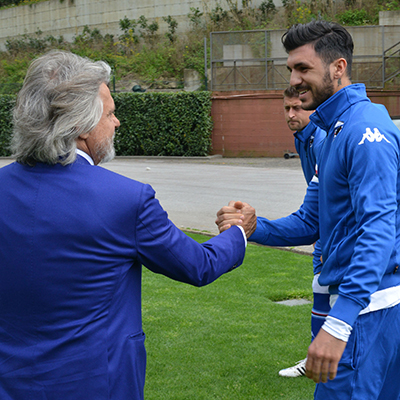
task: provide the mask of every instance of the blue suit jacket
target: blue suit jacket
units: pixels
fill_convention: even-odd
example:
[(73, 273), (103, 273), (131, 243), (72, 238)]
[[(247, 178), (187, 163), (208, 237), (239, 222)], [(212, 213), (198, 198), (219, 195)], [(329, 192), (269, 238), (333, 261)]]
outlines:
[(77, 161), (69, 166), (37, 164), (34, 168), (14, 163), (0, 170), (0, 399), (92, 400), (113, 399), (118, 400), (143, 399), (146, 357), (141, 318), (141, 265), (173, 279), (199, 286), (208, 284), (243, 261), (245, 249), (243, 235), (239, 228), (234, 227), (201, 245), (188, 237), (171, 223), (155, 197), (151, 187), (96, 166), (91, 166), (78, 155)]

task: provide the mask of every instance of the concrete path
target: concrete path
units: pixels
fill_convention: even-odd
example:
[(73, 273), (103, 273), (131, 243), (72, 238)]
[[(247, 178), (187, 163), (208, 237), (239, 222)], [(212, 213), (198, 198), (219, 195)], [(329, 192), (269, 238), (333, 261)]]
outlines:
[[(146, 158), (140, 157), (124, 158), (120, 157), (102, 166), (106, 168), (145, 183), (149, 183), (156, 190), (156, 195), (164, 209), (168, 212), (169, 217), (179, 228), (204, 231), (214, 234), (218, 233), (215, 223), (216, 212), (231, 200), (243, 200), (255, 207), (258, 215), (273, 219), (285, 216), (298, 209), (302, 202), (306, 189), (306, 185), (298, 158), (286, 159), (271, 158), (243, 159), (214, 157), (200, 158)], [(13, 161), (9, 159), (0, 159), (0, 167)], [(313, 247), (308, 246), (297, 249), (307, 252), (311, 252)]]

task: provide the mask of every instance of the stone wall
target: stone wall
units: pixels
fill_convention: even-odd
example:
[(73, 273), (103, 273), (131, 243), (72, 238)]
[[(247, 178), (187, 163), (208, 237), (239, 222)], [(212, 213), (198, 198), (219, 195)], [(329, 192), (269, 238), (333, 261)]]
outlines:
[(380, 11), (379, 14), (379, 25), (399, 25), (400, 23), (400, 10), (396, 10), (394, 11)]
[[(227, 7), (226, 2), (215, 0), (154, 0), (150, 1), (136, 0), (66, 0), (62, 3), (58, 0), (49, 0), (43, 2), (0, 10), (0, 49), (5, 49), (4, 45), (8, 37), (13, 37), (24, 34), (31, 34), (36, 32), (40, 29), (44, 35), (62, 36), (68, 41), (72, 41), (73, 37), (81, 33), (84, 26), (88, 25), (91, 29), (98, 28), (103, 35), (107, 33), (115, 35), (121, 34), (118, 22), (126, 16), (130, 19), (138, 19), (142, 14), (150, 21), (158, 21), (161, 33), (166, 32), (168, 28), (167, 23), (163, 21), (162, 17), (171, 16), (178, 22), (178, 32), (186, 31), (189, 21), (187, 15), (191, 12), (190, 8), (198, 8), (204, 12), (210, 11), (218, 5)], [(259, 6), (263, 0), (251, 0), (251, 6)], [(275, 0), (276, 7), (282, 5), (281, 0)], [(242, 1), (238, 1), (239, 6)]]

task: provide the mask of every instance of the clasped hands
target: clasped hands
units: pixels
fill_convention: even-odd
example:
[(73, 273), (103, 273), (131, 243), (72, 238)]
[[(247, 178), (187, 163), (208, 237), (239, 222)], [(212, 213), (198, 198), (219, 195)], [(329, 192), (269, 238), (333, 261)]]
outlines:
[(244, 202), (238, 201), (230, 201), (228, 206), (222, 207), (217, 213), (217, 218), (215, 222), (218, 227), (220, 233), (230, 228), (231, 226), (236, 225), (242, 226), (245, 232), (247, 238), (249, 238), (254, 231), (255, 231), (257, 222), (256, 219), (255, 209), (248, 204)]

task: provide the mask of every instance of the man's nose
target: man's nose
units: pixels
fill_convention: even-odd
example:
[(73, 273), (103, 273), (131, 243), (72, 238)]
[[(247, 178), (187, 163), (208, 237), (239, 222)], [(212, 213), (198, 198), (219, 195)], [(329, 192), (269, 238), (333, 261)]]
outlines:
[(302, 80), (300, 75), (296, 70), (292, 70), (291, 72), (290, 79), (290, 85), (294, 87), (295, 87), (299, 86)]

